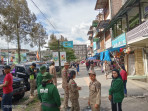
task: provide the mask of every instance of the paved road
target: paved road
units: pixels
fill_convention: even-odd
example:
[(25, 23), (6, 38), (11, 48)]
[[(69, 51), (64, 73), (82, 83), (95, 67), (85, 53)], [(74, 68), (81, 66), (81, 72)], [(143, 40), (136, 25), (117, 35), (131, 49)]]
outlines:
[[(147, 91), (141, 88), (140, 88), (131, 82), (129, 80), (127, 83), (128, 97), (124, 99), (123, 104), (123, 111), (147, 111), (148, 107), (147, 102), (143, 96), (143, 94), (147, 92)], [(79, 76), (77, 76), (75, 80), (76, 80), (77, 84), (81, 87), (82, 87), (82, 89), (79, 93), (80, 95), (79, 103), (80, 101), (81, 111), (85, 106), (86, 108), (87, 104), (89, 92), (88, 86), (90, 81), (88, 74), (87, 70), (86, 72), (86, 67), (83, 65), (81, 65), (80, 68)], [(97, 75), (97, 79), (101, 84), (101, 108), (102, 110), (100, 111), (110, 111), (111, 107), (110, 106), (110, 101), (108, 99), (108, 92), (111, 82), (111, 73), (109, 76), (110, 79), (106, 80), (105, 75), (101, 72), (100, 68), (95, 68), (95, 71)], [(62, 80), (60, 79), (58, 79), (58, 84), (59, 82), (58, 88), (61, 95), (63, 97), (62, 93), (63, 94), (64, 93), (62, 88), (61, 85)], [(136, 109), (132, 110), (133, 109), (133, 105)], [(141, 109), (143, 110), (139, 110), (139, 108)], [(138, 106), (135, 105), (139, 104), (138, 105)], [(140, 108), (139, 106), (140, 104)]]
[[(144, 95), (147, 91), (148, 92), (147, 90), (143, 90), (145, 89), (139, 87), (132, 82), (130, 81), (127, 82), (128, 97), (124, 99), (123, 104), (123, 111), (147, 111), (148, 109), (148, 100), (145, 100), (147, 99), (143, 97), (143, 93)], [(81, 111), (83, 111), (84, 107), (88, 106), (87, 105), (88, 98), (89, 92), (88, 86), (90, 81), (89, 78), (88, 73), (84, 65), (80, 65), (80, 71), (79, 76), (77, 76), (75, 80), (76, 80), (77, 84), (81, 87), (82, 87), (82, 90), (79, 92), (80, 96), (79, 101), (81, 109)], [(100, 81), (101, 85), (101, 97), (101, 111), (111, 111), (110, 101), (108, 99), (108, 91), (111, 83), (111, 79), (107, 79), (109, 80), (106, 80), (104, 74), (103, 75), (99, 68), (95, 68), (95, 69), (97, 76), (97, 80)], [(58, 89), (61, 96), (62, 98), (64, 93), (64, 92), (62, 88), (62, 79), (60, 78), (58, 78)], [(40, 107), (35, 104), (35, 105), (32, 107), (37, 109), (34, 110), (38, 111), (39, 108)], [(25, 109), (23, 110), (14, 109), (13, 111), (26, 111)], [(27, 97), (29, 96), (29, 92), (28, 91), (25, 95), (25, 97)], [(69, 106), (71, 105), (69, 100)], [(110, 78), (111, 78), (111, 74), (110, 73)], [(72, 70), (71, 68), (70, 70)], [(35, 109), (31, 109), (33, 110)], [(23, 103), (22, 104), (23, 106)]]

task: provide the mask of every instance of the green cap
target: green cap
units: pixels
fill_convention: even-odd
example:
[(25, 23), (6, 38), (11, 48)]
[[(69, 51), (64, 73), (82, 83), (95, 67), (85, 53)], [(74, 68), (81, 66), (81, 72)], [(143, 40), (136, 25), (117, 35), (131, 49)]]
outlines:
[(53, 76), (48, 72), (46, 72), (42, 75), (43, 77), (42, 83), (43, 82), (47, 82), (47, 81), (52, 79)]
[(46, 70), (46, 66), (42, 65), (40, 68), (40, 71), (42, 71)]

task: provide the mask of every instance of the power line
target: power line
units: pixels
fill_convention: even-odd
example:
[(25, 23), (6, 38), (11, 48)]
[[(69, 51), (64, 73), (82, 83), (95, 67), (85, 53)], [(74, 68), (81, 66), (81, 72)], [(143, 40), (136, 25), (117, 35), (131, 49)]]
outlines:
[(50, 21), (40, 9), (33, 0), (31, 0), (32, 2), (39, 11), (40, 11), (44, 18), (45, 16), (46, 19), (53, 28), (54, 29), (56, 30), (55, 26), (50, 22)]

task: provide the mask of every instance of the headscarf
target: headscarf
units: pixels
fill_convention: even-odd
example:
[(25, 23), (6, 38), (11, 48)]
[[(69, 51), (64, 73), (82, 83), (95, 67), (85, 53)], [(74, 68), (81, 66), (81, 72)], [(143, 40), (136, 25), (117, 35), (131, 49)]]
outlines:
[(76, 73), (74, 70), (71, 70), (68, 76), (68, 81), (67, 81), (69, 84), (70, 79), (73, 79), (73, 76), (77, 74)]
[(114, 79), (121, 78), (121, 77), (120, 73), (118, 69), (113, 69), (112, 72), (114, 71), (117, 72), (118, 76), (117, 78), (114, 78), (112, 74), (112, 77)]

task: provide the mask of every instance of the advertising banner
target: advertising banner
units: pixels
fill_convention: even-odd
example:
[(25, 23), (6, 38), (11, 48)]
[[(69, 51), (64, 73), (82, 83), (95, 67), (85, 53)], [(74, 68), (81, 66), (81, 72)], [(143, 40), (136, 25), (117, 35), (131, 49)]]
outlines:
[(64, 66), (64, 64), (66, 61), (66, 52), (60, 52), (61, 65), (62, 66)]
[(53, 52), (53, 61), (55, 62), (55, 66), (59, 66), (59, 59), (58, 52)]

